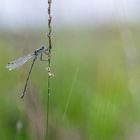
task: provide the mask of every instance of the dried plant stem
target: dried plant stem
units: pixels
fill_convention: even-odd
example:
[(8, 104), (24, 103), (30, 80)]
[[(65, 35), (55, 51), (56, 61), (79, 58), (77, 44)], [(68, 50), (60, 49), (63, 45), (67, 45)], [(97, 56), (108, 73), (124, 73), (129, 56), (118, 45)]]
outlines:
[(47, 107), (47, 113), (46, 128), (46, 140), (49, 140), (49, 107), (50, 101), (51, 87), (51, 67), (50, 69), (51, 65), (51, 55), (52, 43), (52, 39), (51, 35), (52, 31), (51, 23), (52, 19), (51, 12), (51, 8), (52, 0), (48, 0), (48, 34), (47, 32), (48, 42), (49, 53), (48, 64), (48, 92)]

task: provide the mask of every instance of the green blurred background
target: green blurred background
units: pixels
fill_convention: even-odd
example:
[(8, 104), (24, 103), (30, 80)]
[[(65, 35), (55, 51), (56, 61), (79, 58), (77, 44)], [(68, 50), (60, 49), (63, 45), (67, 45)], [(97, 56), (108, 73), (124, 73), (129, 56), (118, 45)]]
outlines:
[[(52, 66), (52, 70), (55, 76), (51, 80), (50, 110), (49, 115), (49, 134), (50, 140), (135, 140), (140, 140), (140, 99), (139, 95), (140, 87), (140, 56), (139, 58), (140, 51), (139, 47), (140, 41), (139, 37), (140, 33), (138, 22), (134, 23), (131, 22), (125, 23), (121, 17), (120, 22), (110, 22), (99, 25), (95, 25), (91, 26), (93, 22), (84, 26), (79, 23), (75, 25), (70, 26), (70, 24), (57, 26), (57, 20), (54, 26), (53, 33)], [(45, 35), (46, 29), (43, 25), (43, 28), (38, 27), (32, 29), (25, 27), (10, 27), (4, 23), (5, 27), (1, 26), (0, 39), (0, 140), (44, 140), (46, 119), (45, 115), (47, 110), (47, 63), (38, 61), (35, 64), (29, 84), (26, 97), (22, 100), (20, 98), (31, 63), (31, 61), (20, 68), (12, 71), (6, 70), (6, 65), (9, 61), (14, 60), (33, 51), (42, 44), (47, 44), (47, 38)]]

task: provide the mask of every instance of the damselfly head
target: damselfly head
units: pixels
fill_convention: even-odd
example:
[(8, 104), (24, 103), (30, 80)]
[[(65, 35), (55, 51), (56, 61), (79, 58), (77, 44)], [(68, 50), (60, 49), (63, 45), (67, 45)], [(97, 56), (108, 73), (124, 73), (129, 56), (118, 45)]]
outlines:
[(49, 51), (48, 50), (48, 49), (45, 45), (41, 45), (41, 50), (45, 52)]
[(47, 51), (47, 47), (45, 45), (41, 45), (40, 48), (39, 48), (35, 50), (35, 54), (37, 54)]
[(45, 45), (41, 45), (40, 50), (45, 53), (48, 53), (48, 49)]
[(41, 49), (44, 50), (45, 49), (45, 45), (41, 45)]

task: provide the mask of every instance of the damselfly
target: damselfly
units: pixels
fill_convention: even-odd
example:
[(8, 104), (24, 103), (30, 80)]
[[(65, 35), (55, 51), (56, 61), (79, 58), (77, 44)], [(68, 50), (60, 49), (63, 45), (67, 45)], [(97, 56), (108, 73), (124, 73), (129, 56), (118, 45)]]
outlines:
[(20, 58), (14, 61), (11, 61), (11, 62), (7, 64), (6, 68), (10, 69), (8, 70), (14, 70), (12, 69), (18, 68), (24, 64), (31, 59), (33, 59), (33, 62), (32, 62), (30, 70), (27, 77), (25, 85), (21, 98), (23, 98), (25, 96), (28, 83), (32, 70), (33, 67), (35, 62), (39, 55), (40, 57), (40, 61), (49, 61), (47, 60), (43, 60), (42, 58), (43, 54), (46, 54), (48, 57), (49, 52), (48, 48), (44, 45), (40, 45), (42, 46), (34, 51), (34, 52)]

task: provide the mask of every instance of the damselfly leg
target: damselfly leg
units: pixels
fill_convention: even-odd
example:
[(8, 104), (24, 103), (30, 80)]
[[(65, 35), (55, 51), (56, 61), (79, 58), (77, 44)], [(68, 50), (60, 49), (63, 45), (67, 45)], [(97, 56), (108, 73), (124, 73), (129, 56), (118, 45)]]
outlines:
[(48, 59), (43, 59), (43, 54), (46, 54), (48, 57), (48, 53), (46, 52), (42, 52), (40, 55), (40, 61), (48, 61)]

